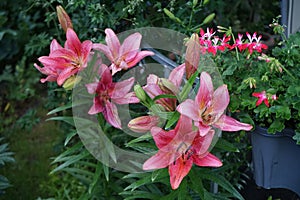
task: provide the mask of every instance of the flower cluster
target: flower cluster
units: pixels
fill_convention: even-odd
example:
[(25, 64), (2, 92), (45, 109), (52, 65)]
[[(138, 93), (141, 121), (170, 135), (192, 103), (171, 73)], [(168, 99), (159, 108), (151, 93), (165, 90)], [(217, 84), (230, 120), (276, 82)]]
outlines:
[[(215, 54), (215, 47), (220, 41), (222, 45), (216, 48), (222, 51), (228, 47), (227, 42), (229, 38), (225, 37), (221, 40), (214, 38), (212, 43), (206, 42), (215, 34), (209, 31), (205, 34), (201, 33), (200, 46), (196, 46), (200, 42), (194, 34), (187, 43), (186, 62), (173, 69), (168, 78), (161, 78), (154, 74), (150, 74), (147, 79), (147, 84), (143, 86), (136, 84), (134, 77), (114, 83), (115, 74), (133, 67), (145, 57), (153, 55), (152, 51), (140, 51), (140, 45), (142, 37), (140, 33), (134, 33), (128, 36), (121, 44), (116, 34), (110, 29), (105, 29), (106, 37), (106, 45), (99, 43), (94, 44), (90, 41), (80, 42), (69, 22), (62, 25), (66, 30), (67, 40), (63, 49), (54, 39), (51, 44), (49, 56), (38, 58), (45, 68), (42, 68), (35, 64), (35, 67), (48, 77), (40, 81), (55, 81), (60, 85), (74, 77), (80, 71), (85, 69), (90, 57), (97, 51), (101, 52), (110, 60), (110, 65), (99, 64), (98, 74), (100, 78), (91, 83), (86, 84), (87, 92), (94, 95), (92, 107), (87, 111), (91, 115), (102, 115), (108, 124), (118, 129), (123, 129), (116, 105), (139, 103), (147, 107), (149, 115), (140, 116), (127, 123), (130, 129), (139, 133), (150, 132), (158, 149), (157, 153), (148, 159), (143, 166), (144, 171), (169, 167), (170, 181), (172, 189), (177, 189), (183, 179), (189, 172), (193, 164), (204, 167), (218, 167), (222, 165), (221, 160), (208, 152), (217, 128), (226, 131), (252, 130), (252, 126), (238, 121), (226, 115), (225, 112), (230, 101), (230, 96), (226, 85), (221, 85), (214, 91), (212, 79), (209, 73), (198, 70), (201, 46), (207, 45), (207, 51)], [(188, 94), (195, 79), (200, 73), (200, 85), (195, 98), (190, 98)], [(65, 22), (69, 21), (67, 15), (61, 14), (60, 21)], [(256, 45), (250, 45), (246, 48), (257, 49)], [(167, 119), (168, 124), (162, 123), (162, 119)], [(135, 83), (134, 92), (130, 91)], [(183, 85), (185, 77), (188, 81)]]
[[(299, 100), (297, 90), (299, 83), (299, 68), (297, 67), (299, 62), (299, 34), (291, 35), (288, 39), (285, 37), (284, 30), (278, 22), (278, 18), (269, 26), (273, 28), (275, 34), (281, 37), (276, 37), (267, 33), (262, 36), (257, 33), (241, 35), (239, 32), (236, 40), (230, 27), (229, 29), (219, 26), (216, 32), (209, 28), (205, 34), (202, 30), (199, 36), (212, 41), (210, 42), (206, 41), (204, 46), (208, 44), (216, 44), (215, 51), (205, 51), (205, 53), (209, 53), (219, 69), (225, 84), (227, 84), (232, 100), (229, 105), (228, 109), (234, 116), (254, 125), (262, 126), (267, 128), (269, 133), (281, 132), (285, 128), (291, 128), (295, 130), (296, 135), (299, 135), (300, 128), (298, 124), (299, 116)], [(230, 36), (230, 40), (227, 41), (225, 51), (220, 39), (216, 36), (217, 32), (226, 34), (225, 38)], [(274, 39), (274, 38), (281, 38), (280, 42)], [(266, 44), (271, 44), (270, 49)], [(294, 137), (299, 142), (299, 137)]]

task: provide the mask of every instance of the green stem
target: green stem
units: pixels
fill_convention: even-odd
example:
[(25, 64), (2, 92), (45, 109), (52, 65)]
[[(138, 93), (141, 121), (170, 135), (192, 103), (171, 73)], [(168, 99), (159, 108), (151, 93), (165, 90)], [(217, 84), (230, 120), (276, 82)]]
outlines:
[[(235, 39), (234, 35), (232, 31), (232, 28), (230, 27), (229, 26), (230, 34), (231, 35), (234, 42), (234, 44), (236, 40)], [(238, 49), (239, 48), (235, 47), (236, 57), (238, 62), (240, 60), (239, 57)]]
[(290, 70), (288, 70), (281, 64), (280, 63), (281, 66), (280, 67), (291, 77), (295, 80), (297, 79), (288, 71)]

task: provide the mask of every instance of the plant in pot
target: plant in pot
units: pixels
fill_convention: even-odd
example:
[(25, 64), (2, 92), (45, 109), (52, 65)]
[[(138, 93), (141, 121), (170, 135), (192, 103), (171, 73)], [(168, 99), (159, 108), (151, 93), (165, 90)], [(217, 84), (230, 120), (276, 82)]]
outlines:
[[(222, 40), (215, 36), (215, 32), (208, 30), (206, 34), (202, 32), (200, 42), (208, 52), (213, 53), (213, 58), (219, 68), (225, 84), (227, 84), (231, 95), (231, 99), (228, 111), (233, 115), (243, 121), (251, 124), (255, 127), (251, 135), (254, 176), (257, 185), (267, 188), (286, 188), (295, 192), (300, 196), (300, 189), (299, 185), (300, 175), (299, 170), (300, 166), (300, 162), (297, 158), (300, 152), (300, 67), (300, 32), (286, 38), (284, 34), (284, 29), (278, 22), (278, 18), (269, 26), (273, 27), (273, 31), (282, 38), (272, 50), (267, 50), (267, 46), (264, 45), (260, 35), (256, 33), (252, 34), (246, 32), (246, 36), (239, 33), (236, 40), (231, 28), (218, 27), (220, 32), (224, 32), (227, 39)], [(216, 44), (213, 49), (211, 44)], [(229, 44), (231, 40), (234, 44)]]

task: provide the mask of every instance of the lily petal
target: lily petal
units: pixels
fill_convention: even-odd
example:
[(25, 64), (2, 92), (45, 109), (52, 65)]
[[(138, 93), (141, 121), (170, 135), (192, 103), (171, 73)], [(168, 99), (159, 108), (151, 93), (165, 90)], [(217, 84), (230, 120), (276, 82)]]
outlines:
[(134, 33), (130, 35), (123, 41), (123, 43), (120, 48), (119, 53), (120, 56), (126, 55), (130, 53), (131, 52), (135, 52), (139, 49), (142, 37), (143, 36), (139, 33)]
[(111, 93), (111, 97), (112, 99), (117, 98), (121, 98), (125, 96), (130, 90), (132, 87), (134, 83), (134, 79), (132, 76), (131, 78), (115, 83), (114, 87)]
[(96, 50), (103, 52), (108, 59), (112, 62), (114, 61), (113, 55), (108, 46), (98, 43), (100, 44), (93, 44), (93, 49)]
[(104, 108), (103, 104), (102, 103), (98, 98), (94, 98), (93, 100), (93, 104), (89, 111), (88, 110), (88, 114), (92, 115), (95, 114), (102, 112), (103, 112)]
[(57, 84), (60, 86), (71, 76), (77, 73), (79, 69), (80, 68), (71, 69), (73, 68), (66, 68), (65, 70), (61, 71), (62, 72), (58, 75), (57, 80)]
[(156, 146), (160, 149), (168, 145), (172, 141), (176, 134), (174, 130), (168, 131), (166, 131), (159, 127), (154, 127), (151, 129), (151, 133), (155, 142)]
[(56, 39), (53, 39), (50, 45), (50, 55), (51, 53), (52, 52), (58, 49), (62, 49), (63, 47), (58, 43)]
[(189, 99), (186, 100), (179, 105), (178, 104), (177, 111), (179, 112), (183, 115), (184, 115), (196, 121), (199, 121), (199, 112), (197, 108), (197, 106), (193, 100)]
[(90, 83), (85, 85), (89, 94), (94, 94), (96, 91), (98, 84), (98, 82), (94, 82), (96, 83)]
[(82, 55), (81, 48), (81, 43), (74, 30), (70, 28), (68, 28), (67, 31), (66, 36), (67, 40), (65, 44), (65, 48), (68, 49), (72, 50), (73, 51), (78, 55), (76, 56), (80, 56)]
[(116, 98), (112, 99), (113, 102), (117, 104), (126, 104), (135, 103), (139, 103), (140, 101), (136, 96), (134, 92), (129, 92), (131, 93), (128, 93), (124, 96), (121, 98)]
[(105, 28), (106, 37), (105, 39), (108, 47), (111, 51), (113, 58), (117, 58), (119, 54), (120, 44), (119, 40), (115, 33), (114, 33), (112, 29), (107, 28), (106, 30)]
[(121, 122), (119, 117), (118, 112), (116, 105), (112, 103), (109, 101), (107, 101), (105, 105), (106, 110), (103, 110), (103, 113), (104, 117), (108, 123), (115, 127), (115, 128), (122, 129), (121, 126)]
[(171, 71), (170, 75), (169, 76), (169, 80), (178, 88), (180, 86), (183, 79), (183, 77), (185, 70), (185, 64), (182, 64), (180, 65)]
[(210, 129), (208, 133), (204, 136), (203, 137), (201, 136), (196, 137), (194, 141), (193, 142), (193, 149), (194, 149), (196, 154), (198, 155), (202, 155), (206, 153), (208, 150), (212, 142), (215, 132), (213, 129)]
[(253, 128), (252, 125), (240, 122), (231, 117), (224, 115), (222, 115), (219, 119), (214, 125), (216, 127), (224, 131), (235, 131), (244, 130), (248, 131), (252, 129)]
[(193, 155), (193, 160), (196, 165), (206, 167), (218, 167), (222, 166), (222, 162), (217, 157), (210, 153), (208, 153), (205, 157), (201, 157), (196, 155)]
[(229, 100), (229, 95), (228, 90), (226, 85), (221, 85), (223, 86), (218, 87), (213, 94), (213, 98), (211, 106), (208, 108), (208, 112), (212, 113), (210, 114), (213, 115), (219, 115), (223, 114), (223, 113), (227, 107), (229, 103), (230, 99)]
[(149, 51), (141, 51), (139, 52), (138, 52), (134, 58), (134, 59), (127, 63), (128, 64), (128, 68), (130, 68), (134, 66), (144, 58), (148, 56), (153, 56), (154, 54), (153, 52)]
[(148, 170), (159, 169), (167, 167), (170, 163), (174, 162), (173, 155), (172, 153), (162, 151), (158, 151), (155, 155), (149, 158), (143, 165), (143, 170)]
[(200, 110), (204, 109), (207, 105), (212, 99), (213, 90), (213, 86), (211, 78), (209, 74), (205, 72), (202, 72), (200, 78), (200, 86), (197, 94), (195, 100), (198, 105)]
[(174, 190), (178, 188), (180, 184), (183, 179), (189, 172), (192, 167), (193, 163), (193, 160), (191, 159), (184, 160), (180, 158), (173, 163), (169, 165), (170, 182), (171, 184), (172, 189), (174, 189)]

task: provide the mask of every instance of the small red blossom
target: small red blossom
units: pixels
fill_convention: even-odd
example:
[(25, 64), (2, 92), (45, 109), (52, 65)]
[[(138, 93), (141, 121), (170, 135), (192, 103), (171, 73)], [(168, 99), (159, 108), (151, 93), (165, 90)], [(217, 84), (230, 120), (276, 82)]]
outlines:
[(266, 92), (267, 91), (263, 91), (261, 92), (256, 92), (252, 93), (252, 96), (259, 98), (258, 99), (256, 103), (256, 106), (259, 106), (263, 101), (267, 107), (269, 107), (269, 103), (268, 98)]

